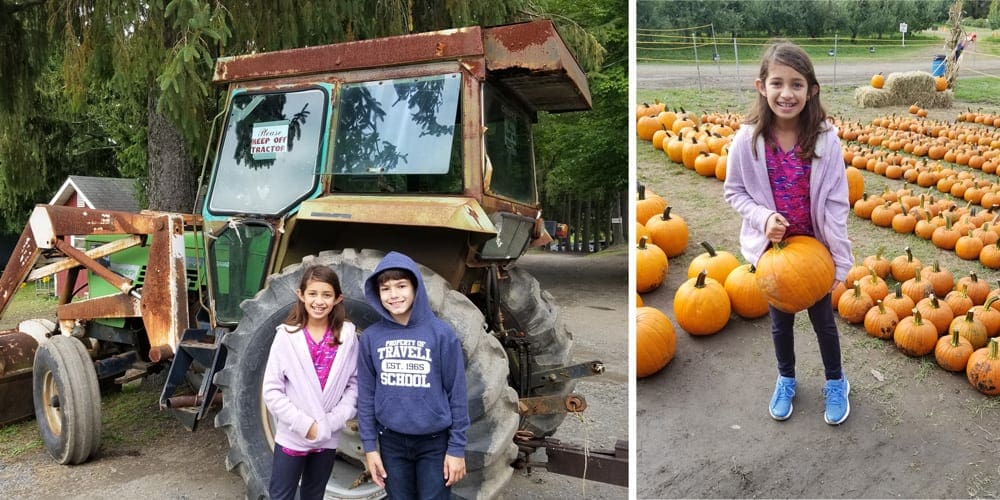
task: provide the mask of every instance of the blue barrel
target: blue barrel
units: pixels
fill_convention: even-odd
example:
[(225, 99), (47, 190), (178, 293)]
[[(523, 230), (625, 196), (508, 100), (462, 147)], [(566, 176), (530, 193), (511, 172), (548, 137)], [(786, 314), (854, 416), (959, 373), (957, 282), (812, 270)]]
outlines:
[(945, 71), (945, 63), (946, 55), (939, 54), (934, 56), (931, 68), (931, 73), (933, 77), (943, 76)]

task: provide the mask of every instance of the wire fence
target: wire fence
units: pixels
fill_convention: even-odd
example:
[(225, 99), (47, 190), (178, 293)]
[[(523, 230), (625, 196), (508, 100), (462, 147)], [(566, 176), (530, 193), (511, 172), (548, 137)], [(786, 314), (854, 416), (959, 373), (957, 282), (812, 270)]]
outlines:
[[(676, 78), (685, 77), (686, 81), (696, 79), (700, 90), (707, 84), (719, 85), (721, 77), (733, 79), (735, 85), (744, 85), (749, 77), (751, 83), (763, 51), (775, 39), (771, 37), (743, 37), (717, 34), (712, 23), (708, 25), (669, 29), (636, 29), (636, 52), (638, 65), (668, 65)], [(883, 65), (886, 72), (922, 70), (934, 73), (938, 58), (946, 56), (945, 37), (925, 34), (907, 40), (904, 33), (879, 38), (861, 37), (790, 37), (786, 38), (804, 49), (810, 56), (825, 80), (821, 83), (834, 85), (853, 83), (862, 75), (877, 73)], [(1000, 78), (1000, 56), (977, 50), (976, 42), (968, 43), (962, 55), (962, 75)]]

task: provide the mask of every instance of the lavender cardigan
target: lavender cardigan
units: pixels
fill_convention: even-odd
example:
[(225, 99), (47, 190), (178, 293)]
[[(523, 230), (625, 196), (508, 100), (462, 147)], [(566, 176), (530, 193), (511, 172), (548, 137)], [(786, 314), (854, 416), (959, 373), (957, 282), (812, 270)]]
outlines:
[[(835, 265), (835, 279), (842, 282), (853, 264), (851, 244), (847, 234), (846, 220), (849, 210), (847, 182), (840, 141), (835, 127), (828, 123), (816, 143), (810, 174), (810, 209), (812, 224), (816, 238), (830, 249)], [(740, 236), (741, 252), (746, 261), (756, 264), (768, 247), (769, 241), (764, 233), (767, 220), (776, 210), (765, 161), (764, 139), (761, 135), (756, 142), (757, 158), (752, 157), (751, 148), (753, 126), (741, 126), (735, 135), (729, 152), (728, 169), (724, 189), (724, 198), (743, 218)]]
[[(280, 325), (277, 329), (265, 370), (263, 382), (263, 396), (265, 404), (276, 420), (275, 441), (290, 449), (302, 451), (319, 448), (334, 449), (338, 446), (340, 433), (347, 421), (356, 415), (357, 387), (356, 373), (358, 354), (356, 328), (351, 322), (345, 322), (341, 329), (341, 342), (331, 368), (325, 388), (321, 388), (303, 332), (289, 333), (290, 325)], [(305, 437), (314, 420), (318, 422), (316, 440), (309, 440)]]

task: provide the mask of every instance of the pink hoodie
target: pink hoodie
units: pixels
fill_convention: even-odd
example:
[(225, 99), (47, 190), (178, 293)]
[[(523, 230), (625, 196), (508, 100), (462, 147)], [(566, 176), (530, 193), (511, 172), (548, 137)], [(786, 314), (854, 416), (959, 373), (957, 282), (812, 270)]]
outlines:
[[(263, 398), (268, 409), (277, 421), (275, 438), (276, 442), (292, 450), (303, 451), (320, 448), (334, 449), (338, 446), (340, 432), (348, 420), (356, 416), (357, 388), (356, 370), (358, 357), (356, 328), (351, 322), (345, 322), (341, 329), (341, 342), (331, 368), (325, 388), (321, 388), (306, 341), (301, 331), (289, 333), (294, 327), (280, 325), (277, 329), (265, 370), (263, 382)], [(309, 440), (305, 437), (314, 420), (318, 422), (316, 440)]]
[[(842, 282), (853, 263), (850, 241), (848, 237), (846, 223), (849, 210), (847, 182), (840, 140), (835, 126), (829, 124), (817, 140), (810, 170), (810, 211), (815, 237), (830, 249), (835, 265), (835, 279)], [(747, 261), (756, 264), (770, 244), (764, 232), (767, 220), (776, 210), (765, 161), (764, 136), (760, 136), (756, 142), (757, 158), (752, 157), (751, 146), (753, 125), (743, 125), (736, 133), (729, 151), (728, 168), (724, 189), (724, 198), (743, 218), (740, 236), (741, 252)]]

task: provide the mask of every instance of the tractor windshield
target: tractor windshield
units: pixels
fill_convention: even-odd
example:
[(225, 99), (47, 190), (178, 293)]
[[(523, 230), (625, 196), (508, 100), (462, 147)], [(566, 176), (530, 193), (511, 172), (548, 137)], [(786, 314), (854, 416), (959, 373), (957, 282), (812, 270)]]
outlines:
[(342, 85), (337, 103), (338, 113), (333, 165), (335, 191), (358, 192), (406, 192), (439, 193), (460, 192), (462, 187), (461, 128), (460, 98), (461, 76), (456, 73), (425, 77), (372, 81)]
[(323, 87), (291, 92), (259, 93), (240, 93), (232, 96), (207, 206), (208, 212), (214, 214), (236, 214), (277, 215), (283, 213), (314, 191), (322, 164), (325, 112), (329, 95)]

